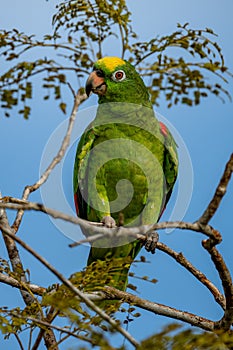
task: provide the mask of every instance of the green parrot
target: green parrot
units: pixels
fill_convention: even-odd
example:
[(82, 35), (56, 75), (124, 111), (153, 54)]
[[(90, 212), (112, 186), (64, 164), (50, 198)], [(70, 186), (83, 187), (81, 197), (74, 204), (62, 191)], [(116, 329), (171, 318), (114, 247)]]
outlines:
[[(86, 92), (88, 96), (92, 93), (98, 94), (98, 107), (96, 117), (83, 133), (78, 145), (75, 159), (73, 180), (74, 190), (74, 198), (77, 214), (81, 218), (94, 222), (102, 222), (106, 227), (124, 226), (128, 227), (157, 223), (171, 195), (173, 187), (177, 177), (178, 163), (176, 144), (167, 127), (156, 119), (148, 91), (140, 76), (129, 62), (117, 57), (103, 57), (96, 62), (86, 84)], [(145, 243), (141, 240), (130, 237), (112, 237), (106, 236), (91, 243), (91, 247), (87, 264), (90, 274), (85, 290), (97, 290), (109, 285), (124, 291), (127, 286), (128, 274), (130, 266)], [(145, 245), (147, 250), (154, 252), (154, 246)], [(90, 236), (89, 232), (84, 232), (85, 236)]]

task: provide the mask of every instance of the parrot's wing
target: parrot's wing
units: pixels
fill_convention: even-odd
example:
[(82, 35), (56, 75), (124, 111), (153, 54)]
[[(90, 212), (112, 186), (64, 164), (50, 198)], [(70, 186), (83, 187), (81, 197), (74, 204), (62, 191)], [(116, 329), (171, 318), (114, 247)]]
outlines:
[(88, 187), (86, 183), (87, 179), (88, 163), (89, 156), (93, 143), (95, 139), (95, 134), (93, 129), (88, 129), (82, 136), (80, 140), (77, 148), (74, 166), (73, 175), (73, 184), (74, 198), (77, 215), (87, 220), (87, 204), (84, 198), (88, 198), (86, 193), (86, 197), (84, 192)]
[(164, 173), (166, 180), (166, 185), (165, 196), (166, 196), (164, 208), (165, 210), (166, 205), (170, 198), (172, 191), (174, 185), (177, 177), (178, 171), (178, 162), (177, 145), (172, 135), (167, 127), (161, 121), (160, 124), (160, 129), (161, 133), (164, 137), (164, 144), (165, 148), (164, 153), (164, 166), (163, 164)]

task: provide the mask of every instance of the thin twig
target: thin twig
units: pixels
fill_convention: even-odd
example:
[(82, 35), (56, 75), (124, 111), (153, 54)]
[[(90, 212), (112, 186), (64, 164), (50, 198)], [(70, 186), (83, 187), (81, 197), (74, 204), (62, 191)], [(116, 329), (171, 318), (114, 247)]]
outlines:
[(218, 185), (214, 195), (212, 199), (204, 212), (198, 221), (200, 224), (205, 225), (209, 222), (215, 213), (219, 206), (222, 199), (226, 192), (228, 184), (230, 180), (233, 170), (233, 154), (231, 154), (231, 156), (228, 162), (227, 163), (223, 174)]
[[(70, 334), (66, 334), (64, 337), (60, 337), (60, 338), (57, 342), (57, 347), (59, 345), (66, 340), (71, 336)], [(89, 341), (89, 339), (86, 340)], [(53, 348), (50, 349), (53, 350)]]
[(226, 306), (224, 314), (222, 318), (218, 323), (217, 321), (215, 328), (219, 329), (228, 330), (229, 330), (233, 322), (233, 288), (231, 275), (222, 256), (216, 248), (216, 247), (212, 245), (212, 243), (210, 239), (206, 240), (205, 239), (202, 243), (204, 248), (208, 251), (215, 266), (221, 280), (226, 300)]
[(26, 350), (31, 350), (31, 346), (32, 340), (33, 330), (34, 332), (35, 328), (30, 328), (29, 335), (28, 345), (28, 349)]
[(92, 2), (88, 0), (88, 4), (92, 11), (94, 20), (95, 20), (95, 24), (94, 26), (96, 27), (98, 35), (97, 36), (98, 40), (97, 38), (98, 48), (98, 56), (101, 57), (102, 57), (102, 34), (100, 28), (100, 24), (98, 20), (98, 15), (97, 15), (94, 7)]
[(41, 343), (43, 336), (42, 331), (41, 333), (41, 329), (37, 337), (36, 338), (36, 339), (31, 349), (32, 350), (37, 350)]
[[(92, 344), (93, 345), (97, 345), (94, 340), (85, 337), (81, 335), (75, 334), (74, 331), (70, 331), (66, 328), (60, 327), (52, 324), (43, 320), (38, 319), (30, 316), (24, 316), (13, 313), (12, 315), (19, 318), (32, 321), (33, 322), (49, 328), (51, 328), (66, 334), (70, 336), (72, 336), (80, 340), (86, 341)], [(55, 344), (58, 345), (58, 344), (59, 343)], [(31, 349), (34, 350), (36, 349)]]
[[(87, 98), (86, 94), (84, 94), (82, 90), (79, 90), (76, 96), (75, 96), (73, 108), (69, 120), (67, 131), (63, 140), (60, 148), (57, 154), (47, 168), (38, 181), (32, 185), (30, 185), (26, 186), (23, 192), (22, 198), (23, 200), (27, 200), (30, 194), (31, 193), (36, 190), (43, 184), (46, 182), (51, 172), (58, 163), (60, 162), (64, 155), (70, 142), (70, 138), (79, 105)], [(24, 212), (23, 210), (19, 210), (17, 214), (16, 218), (12, 226), (12, 227), (16, 233), (18, 229), (22, 219)]]
[[(28, 78), (43, 73), (54, 72), (54, 70), (61, 71), (68, 71), (75, 72), (76, 74), (80, 73), (89, 74), (89, 72), (85, 70), (81, 70), (81, 69), (68, 66), (64, 66), (56, 65), (55, 67), (51, 66), (53, 67), (46, 66), (40, 69), (35, 70), (32, 72), (26, 74), (20, 78), (20, 82), (27, 81)], [(12, 78), (11, 80), (1, 84), (0, 87), (2, 89), (6, 87), (8, 87), (15, 84), (18, 84), (19, 82), (18, 78)]]
[(50, 264), (49, 264), (47, 260), (41, 256), (28, 245), (18, 237), (12, 233), (10, 229), (5, 229), (5, 234), (12, 238), (44, 265), (49, 270), (67, 287), (84, 302), (104, 320), (108, 322), (109, 324), (126, 338), (127, 338), (130, 343), (136, 347), (140, 344), (124, 329), (114, 320), (101, 309), (94, 304), (89, 298), (72, 284), (70, 280), (67, 279)]
[(162, 251), (169, 255), (173, 258), (181, 265), (200, 281), (203, 285), (207, 287), (214, 297), (217, 303), (221, 305), (221, 307), (225, 310), (226, 306), (226, 302), (225, 298), (211, 281), (209, 281), (207, 277), (200, 271), (193, 266), (184, 256), (182, 253), (178, 253), (166, 245), (162, 243), (158, 242), (156, 248), (157, 249)]
[(125, 42), (125, 36), (123, 31), (122, 26), (121, 24), (118, 25), (120, 33), (121, 43), (122, 48), (120, 49), (122, 49), (121, 58), (124, 59), (125, 53), (125, 45), (126, 47)]
[(18, 334), (17, 333), (13, 333), (16, 338), (18, 343), (21, 350), (25, 350), (24, 349), (23, 345), (20, 339)]

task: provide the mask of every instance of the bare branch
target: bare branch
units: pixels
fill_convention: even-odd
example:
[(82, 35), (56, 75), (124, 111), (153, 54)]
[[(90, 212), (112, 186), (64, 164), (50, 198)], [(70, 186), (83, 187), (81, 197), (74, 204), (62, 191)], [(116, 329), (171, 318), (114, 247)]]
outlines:
[(120, 291), (112, 287), (104, 287), (104, 293), (111, 299), (119, 299), (130, 304), (132, 304), (141, 308), (152, 312), (156, 314), (183, 321), (191, 325), (196, 326), (205, 330), (213, 331), (214, 327), (214, 322), (205, 318), (198, 316), (188, 312), (178, 310), (165, 305), (153, 302), (143, 299), (139, 298), (139, 297), (126, 292)]
[[(61, 161), (68, 146), (70, 141), (70, 138), (74, 123), (79, 105), (87, 98), (86, 94), (83, 93), (82, 89), (80, 89), (75, 97), (74, 102), (73, 108), (69, 120), (69, 122), (66, 134), (63, 140), (60, 148), (57, 154), (52, 161), (40, 178), (37, 182), (32, 185), (26, 186), (23, 193), (22, 198), (23, 200), (27, 200), (30, 194), (31, 193), (39, 188), (42, 184), (46, 182), (51, 172), (57, 164)], [(18, 229), (22, 219), (24, 211), (23, 210), (19, 210), (18, 212), (15, 220), (12, 227), (13, 228), (16, 233)]]
[(45, 207), (44, 205), (39, 203), (29, 202), (25, 200), (18, 199), (10, 197), (2, 197), (2, 204), (0, 201), (0, 208), (10, 209), (15, 210), (33, 210), (42, 212), (47, 214), (55, 218), (64, 220), (80, 226), (90, 232), (90, 237), (78, 242), (71, 244), (70, 247), (73, 247), (80, 244), (88, 242), (92, 242), (105, 236), (112, 236), (117, 237), (128, 235), (139, 239), (142, 238), (141, 235), (145, 235), (148, 231), (171, 228), (176, 228), (188, 230), (203, 233), (210, 238), (216, 240), (216, 235), (212, 227), (208, 225), (202, 225), (197, 222), (194, 223), (178, 221), (170, 222), (163, 222), (157, 223), (150, 225), (146, 225), (131, 227), (127, 228), (122, 226), (121, 227), (111, 228), (104, 227), (103, 224), (91, 222), (88, 221), (75, 216), (71, 216), (59, 211)]
[(199, 218), (198, 222), (202, 225), (206, 225), (211, 219), (215, 213), (219, 206), (222, 199), (226, 192), (228, 184), (230, 180), (233, 170), (233, 154), (231, 154), (231, 156), (226, 166), (223, 174), (218, 185), (214, 195), (208, 206), (201, 217)]

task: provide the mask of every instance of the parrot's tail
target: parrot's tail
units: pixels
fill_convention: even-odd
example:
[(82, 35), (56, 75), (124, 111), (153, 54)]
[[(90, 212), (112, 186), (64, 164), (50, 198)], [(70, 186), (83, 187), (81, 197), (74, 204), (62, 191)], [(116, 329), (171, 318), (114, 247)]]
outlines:
[(106, 286), (111, 286), (120, 290), (125, 291), (127, 286), (128, 280), (128, 274), (132, 261), (131, 257), (121, 257), (119, 258), (114, 257), (110, 258), (106, 258), (104, 261), (99, 259), (91, 263), (87, 266), (85, 275), (84, 284), (84, 291), (94, 291), (102, 290)]
[[(122, 258), (111, 257), (104, 260), (97, 260), (90, 263), (87, 267), (85, 272), (85, 276), (83, 280), (83, 290), (86, 292), (103, 291), (105, 286), (110, 286), (125, 292), (128, 282), (128, 275), (132, 260), (130, 257), (126, 257)], [(106, 312), (110, 314), (114, 313), (119, 309), (121, 302), (118, 300), (106, 300), (100, 301), (95, 303)]]

